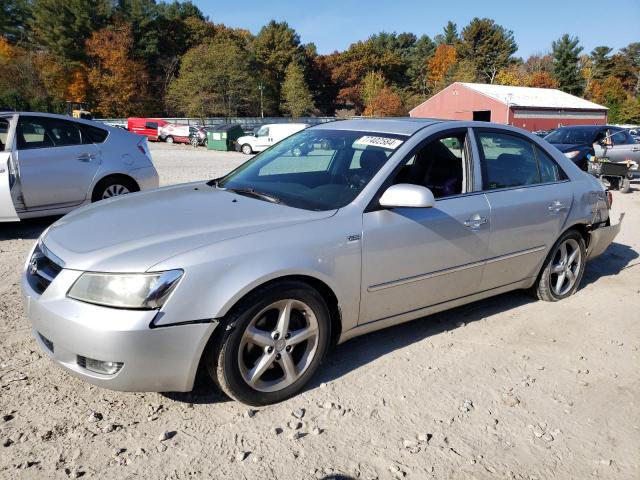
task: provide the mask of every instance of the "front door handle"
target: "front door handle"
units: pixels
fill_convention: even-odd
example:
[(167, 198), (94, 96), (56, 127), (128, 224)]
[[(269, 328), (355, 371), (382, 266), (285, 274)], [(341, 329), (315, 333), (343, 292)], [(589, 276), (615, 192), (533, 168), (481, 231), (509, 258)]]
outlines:
[(636, 152), (640, 151), (640, 147), (636, 147), (632, 148), (633, 153), (634, 152)]
[(550, 214), (557, 214), (567, 209), (566, 205), (561, 202), (557, 200), (549, 204), (547, 208)]
[(487, 224), (488, 222), (487, 218), (483, 217), (482, 218), (479, 214), (475, 214), (469, 219), (465, 221), (464, 222), (464, 226), (471, 229), (477, 229), (481, 227), (483, 225)]

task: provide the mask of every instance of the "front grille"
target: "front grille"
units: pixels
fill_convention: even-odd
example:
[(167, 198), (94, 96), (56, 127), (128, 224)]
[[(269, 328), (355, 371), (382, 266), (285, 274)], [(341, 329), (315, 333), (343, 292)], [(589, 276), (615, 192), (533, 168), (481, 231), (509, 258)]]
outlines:
[(81, 367), (85, 369), (86, 369), (86, 357), (78, 355), (77, 358), (77, 364)]
[(39, 244), (34, 251), (27, 267), (27, 277), (30, 285), (37, 293), (42, 294), (61, 271), (62, 267), (59, 263), (48, 257)]

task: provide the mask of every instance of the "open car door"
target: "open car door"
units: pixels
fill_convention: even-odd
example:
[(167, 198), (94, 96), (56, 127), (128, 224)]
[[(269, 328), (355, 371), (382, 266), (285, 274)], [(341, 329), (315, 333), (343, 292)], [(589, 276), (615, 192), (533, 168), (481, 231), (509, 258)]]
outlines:
[(16, 213), (10, 190), (10, 164), (9, 166), (11, 152), (0, 152), (0, 222), (18, 221), (19, 219)]

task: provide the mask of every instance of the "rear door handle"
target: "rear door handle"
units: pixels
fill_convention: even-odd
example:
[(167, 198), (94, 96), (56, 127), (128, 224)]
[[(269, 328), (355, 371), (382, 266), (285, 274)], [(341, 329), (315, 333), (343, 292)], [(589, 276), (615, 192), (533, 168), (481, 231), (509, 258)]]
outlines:
[(551, 215), (552, 214), (557, 214), (567, 209), (566, 205), (561, 202), (557, 200), (549, 204), (547, 208)]
[(87, 154), (82, 154), (75, 158), (79, 161), (84, 162), (89, 162), (94, 159), (95, 159), (95, 155), (86, 153)]
[(477, 229), (481, 227), (483, 225), (487, 224), (488, 222), (487, 218), (483, 217), (482, 218), (479, 214), (475, 214), (469, 219), (465, 221), (464, 222), (464, 226), (471, 229)]

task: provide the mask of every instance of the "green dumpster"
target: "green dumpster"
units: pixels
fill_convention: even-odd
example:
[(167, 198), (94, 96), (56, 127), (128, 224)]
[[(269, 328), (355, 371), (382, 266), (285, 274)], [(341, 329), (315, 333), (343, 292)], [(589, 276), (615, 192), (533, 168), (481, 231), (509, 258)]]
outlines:
[(239, 124), (221, 124), (205, 128), (207, 131), (207, 150), (228, 151), (234, 150), (235, 141), (240, 137), (244, 135), (244, 132), (242, 128)]

